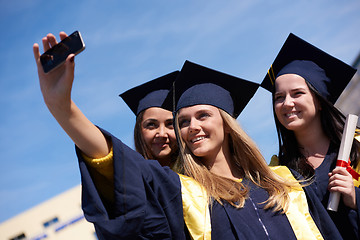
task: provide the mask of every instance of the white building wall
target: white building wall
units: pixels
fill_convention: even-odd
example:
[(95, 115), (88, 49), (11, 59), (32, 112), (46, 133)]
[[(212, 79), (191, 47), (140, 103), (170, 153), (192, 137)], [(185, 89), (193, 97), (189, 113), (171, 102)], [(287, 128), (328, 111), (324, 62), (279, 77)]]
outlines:
[[(95, 233), (93, 225), (85, 220), (81, 207), (81, 186), (79, 185), (63, 193), (10, 219), (4, 222), (0, 226), (0, 240), (22, 239), (33, 240), (38, 240), (42, 239), (49, 240), (79, 239), (84, 240), (93, 240), (97, 239)], [(43, 225), (48, 222), (48, 227)], [(23, 233), (26, 237), (21, 237)]]

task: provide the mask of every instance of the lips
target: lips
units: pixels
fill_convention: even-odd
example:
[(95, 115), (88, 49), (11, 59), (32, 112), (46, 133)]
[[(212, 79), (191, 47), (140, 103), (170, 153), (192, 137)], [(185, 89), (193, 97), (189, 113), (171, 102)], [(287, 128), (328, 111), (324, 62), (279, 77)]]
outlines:
[(161, 148), (163, 148), (169, 145), (169, 143), (165, 142), (156, 142), (152, 144)]
[(295, 112), (292, 112), (284, 114), (287, 118), (291, 118), (297, 116), (299, 112), (297, 111), (293, 111)]
[(204, 139), (206, 138), (204, 136), (200, 136), (195, 138), (194, 138), (190, 140), (191, 143), (195, 143)]

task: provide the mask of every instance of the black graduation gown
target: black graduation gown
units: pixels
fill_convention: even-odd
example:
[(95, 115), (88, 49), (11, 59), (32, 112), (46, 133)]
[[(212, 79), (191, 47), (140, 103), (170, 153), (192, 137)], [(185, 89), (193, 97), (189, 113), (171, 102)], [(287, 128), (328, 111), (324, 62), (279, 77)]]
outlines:
[(285, 214), (275, 213), (270, 209), (266, 210), (265, 211), (263, 202), (267, 200), (269, 194), (263, 189), (258, 187), (249, 181), (245, 180), (242, 182), (250, 187), (249, 197), (245, 202), (244, 208), (236, 209), (228, 203), (224, 201), (223, 206), (216, 202), (211, 209), (211, 213), (212, 239), (272, 239), (297, 239)]
[(85, 217), (88, 221), (93, 223), (99, 239), (185, 239), (184, 225), (182, 209), (181, 185), (178, 175), (167, 167), (162, 168), (157, 161), (151, 160), (145, 160), (141, 155), (124, 144), (118, 139), (103, 131), (104, 135), (110, 137), (113, 145), (114, 163), (114, 175), (115, 203), (110, 213), (107, 211), (106, 206), (99, 195), (80, 151), (77, 148), (77, 154), (79, 161), (82, 185), (82, 206)]
[[(187, 229), (184, 225), (181, 187), (181, 183), (178, 175), (167, 167), (161, 167), (157, 161), (146, 160), (139, 154), (108, 133), (102, 130), (105, 136), (111, 139), (113, 145), (114, 161), (114, 173), (115, 203), (110, 213), (99, 195), (86, 164), (78, 148), (77, 153), (79, 161), (82, 184), (82, 206), (86, 219), (94, 224), (99, 239), (190, 239)], [(237, 209), (226, 203), (221, 205), (215, 201), (210, 211), (211, 215), (211, 239), (297, 239), (285, 214), (274, 213), (270, 210), (264, 210), (261, 202), (268, 198), (267, 192), (248, 181), (250, 188), (250, 198), (246, 200), (245, 207), (241, 209)], [(325, 239), (339, 239), (331, 226), (328, 232), (321, 231)], [(317, 208), (313, 207), (315, 214), (311, 212), (317, 225), (322, 225), (318, 222), (323, 220), (324, 215), (317, 212)]]
[[(359, 222), (360, 224), (360, 189), (357, 187), (355, 187), (357, 207), (357, 210), (350, 209), (347, 207), (340, 200), (339, 206), (337, 212), (329, 211), (328, 212), (334, 222), (339, 230), (341, 234), (344, 239), (359, 239), (360, 235)], [(315, 169), (315, 181), (310, 186), (314, 191), (322, 203), (325, 209), (327, 208), (329, 196), (329, 192), (327, 189), (329, 180), (328, 173), (332, 171), (336, 166), (336, 162), (338, 153), (338, 149), (333, 146), (331, 143), (329, 149), (322, 163), (319, 167)]]

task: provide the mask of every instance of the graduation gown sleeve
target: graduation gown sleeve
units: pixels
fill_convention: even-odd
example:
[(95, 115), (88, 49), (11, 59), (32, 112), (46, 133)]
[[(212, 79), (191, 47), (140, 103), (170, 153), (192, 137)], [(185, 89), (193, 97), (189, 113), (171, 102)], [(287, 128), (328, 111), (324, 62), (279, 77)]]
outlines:
[(161, 167), (157, 161), (153, 160), (146, 160), (138, 153), (131, 149), (109, 133), (101, 129), (102, 133), (113, 143), (114, 191), (114, 202), (110, 205), (103, 200), (97, 190), (88, 167), (84, 160), (80, 150), (76, 149), (80, 167), (82, 186), (82, 206), (86, 219), (94, 224), (99, 239), (185, 239), (183, 214), (181, 192), (181, 184), (178, 175), (167, 167)]

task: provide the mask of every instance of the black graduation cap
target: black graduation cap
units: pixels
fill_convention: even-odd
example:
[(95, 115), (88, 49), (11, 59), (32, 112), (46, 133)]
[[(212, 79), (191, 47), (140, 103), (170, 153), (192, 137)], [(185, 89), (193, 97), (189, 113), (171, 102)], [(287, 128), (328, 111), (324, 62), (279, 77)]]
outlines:
[(193, 63), (186, 60), (174, 84), (174, 87), (169, 94), (170, 99), (165, 100), (165, 103), (173, 103), (175, 112), (181, 108), (201, 104), (213, 105), (225, 111), (235, 118), (239, 115), (253, 96), (258, 88), (259, 84), (248, 81)]
[[(133, 88), (119, 95), (125, 102), (134, 113), (137, 116), (142, 111), (148, 108), (153, 107), (162, 107), (163, 103), (171, 88), (173, 82), (176, 78), (179, 72), (180, 71), (175, 71), (155, 79)], [(172, 107), (167, 110), (172, 111)]]
[(336, 58), (323, 51), (291, 33), (289, 35), (261, 84), (262, 87), (272, 92), (274, 91), (273, 84), (278, 76), (289, 73), (293, 73), (301, 76), (306, 80), (326, 99), (334, 104), (357, 70), (355, 69)]

